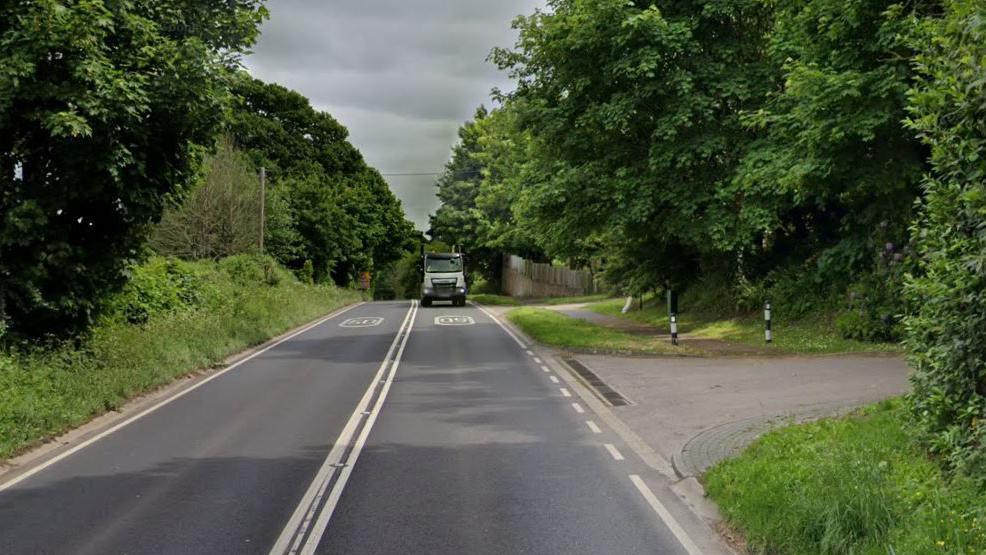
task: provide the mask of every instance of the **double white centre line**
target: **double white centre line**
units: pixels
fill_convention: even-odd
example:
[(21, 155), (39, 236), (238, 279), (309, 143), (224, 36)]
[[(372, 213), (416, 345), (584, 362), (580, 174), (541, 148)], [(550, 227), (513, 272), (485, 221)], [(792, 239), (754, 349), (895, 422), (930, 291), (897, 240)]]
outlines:
[(305, 494), (271, 550), (270, 555), (297, 554), (313, 554), (323, 536), (339, 499), (391, 387), (410, 334), (419, 307), (416, 300), (412, 304), (376, 375), (342, 431)]

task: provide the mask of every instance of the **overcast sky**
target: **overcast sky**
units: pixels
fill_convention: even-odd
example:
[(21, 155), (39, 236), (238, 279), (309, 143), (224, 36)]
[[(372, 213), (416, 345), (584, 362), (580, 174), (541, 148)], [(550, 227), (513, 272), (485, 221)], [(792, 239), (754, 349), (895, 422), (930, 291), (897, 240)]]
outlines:
[[(492, 46), (513, 46), (516, 36), (509, 23), (518, 15), (532, 13), (541, 0), (272, 0), (267, 4), (272, 16), (262, 27), (262, 37), (245, 63), (253, 75), (263, 80), (279, 83), (306, 95), (317, 109), (326, 110), (350, 130), (351, 142), (361, 150), (368, 163), (384, 173), (440, 172), (448, 158), (458, 128), (482, 103), (490, 107), (489, 91), (494, 87), (510, 90), (509, 80), (485, 60)], [(402, 200), (409, 218), (422, 230), (427, 229), (427, 216), (438, 206), (434, 186), (435, 176), (409, 177), (386, 177), (397, 196)]]

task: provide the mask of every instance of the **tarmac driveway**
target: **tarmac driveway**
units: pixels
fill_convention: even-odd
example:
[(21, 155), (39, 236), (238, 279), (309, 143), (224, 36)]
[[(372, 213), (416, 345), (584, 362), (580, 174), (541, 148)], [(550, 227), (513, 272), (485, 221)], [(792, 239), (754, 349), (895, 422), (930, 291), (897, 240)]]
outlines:
[(696, 476), (720, 459), (733, 455), (772, 426), (832, 415), (907, 392), (909, 371), (902, 357), (860, 355), (755, 359), (751, 358), (625, 358), (597, 355), (576, 355), (577, 359), (630, 401), (630, 406), (613, 407), (613, 412), (660, 454), (673, 463), (681, 477)]

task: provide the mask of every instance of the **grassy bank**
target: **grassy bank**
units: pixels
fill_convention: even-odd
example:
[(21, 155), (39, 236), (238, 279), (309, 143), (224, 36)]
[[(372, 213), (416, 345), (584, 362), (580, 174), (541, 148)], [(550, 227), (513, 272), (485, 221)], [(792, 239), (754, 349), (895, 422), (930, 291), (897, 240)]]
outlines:
[(482, 293), (480, 294), (470, 295), (469, 299), (475, 302), (486, 305), (509, 306), (518, 306), (522, 303), (515, 298), (503, 295), (489, 294)]
[(157, 258), (135, 269), (129, 288), (112, 300), (110, 312), (93, 328), (91, 335), (81, 346), (67, 345), (43, 349), (24, 347), (0, 350), (0, 460), (30, 446), (79, 425), (104, 412), (115, 409), (134, 396), (171, 381), (194, 370), (216, 364), (228, 356), (359, 299), (355, 293), (331, 287), (300, 284), (292, 274), (258, 258), (240, 256), (217, 262), (188, 263)]
[[(842, 338), (836, 330), (833, 314), (814, 314), (794, 320), (774, 317), (772, 323), (774, 340), (771, 348), (782, 352), (813, 354), (835, 353), (900, 352), (901, 346), (890, 343), (870, 343)], [(764, 347), (764, 325), (762, 312), (742, 316), (723, 318), (721, 312), (708, 312), (701, 309), (688, 310), (684, 308), (679, 315), (679, 332), (695, 338), (714, 339)], [(629, 319), (654, 326), (663, 330), (669, 330), (667, 311), (663, 298), (646, 298), (642, 311), (634, 304), (634, 309), (626, 314), (620, 313), (626, 299), (613, 299), (590, 305), (589, 309), (600, 314)]]
[(709, 471), (705, 477), (709, 494), (718, 503), (727, 521), (745, 534), (752, 552), (794, 554), (977, 554), (986, 553), (986, 493), (965, 479), (947, 480), (933, 461), (913, 443), (913, 435), (904, 422), (902, 403), (897, 399), (868, 408), (851, 417), (790, 427), (767, 434), (737, 458), (724, 462)]
[(670, 346), (667, 341), (655, 338), (635, 335), (599, 326), (590, 322), (573, 318), (548, 309), (524, 307), (512, 310), (507, 315), (508, 319), (530, 337), (542, 344), (558, 347), (584, 351), (635, 354), (692, 354), (688, 349)]

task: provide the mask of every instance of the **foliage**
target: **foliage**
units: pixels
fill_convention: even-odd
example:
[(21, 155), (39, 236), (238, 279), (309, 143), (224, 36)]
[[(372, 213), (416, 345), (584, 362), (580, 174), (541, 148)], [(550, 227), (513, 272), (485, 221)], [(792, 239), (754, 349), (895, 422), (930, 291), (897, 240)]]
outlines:
[[(117, 409), (129, 399), (197, 369), (220, 363), (225, 357), (356, 300), (357, 294), (332, 287), (304, 285), (294, 280), (290, 273), (280, 267), (270, 272), (269, 259), (245, 255), (221, 261), (186, 262), (155, 257), (131, 270), (133, 277), (125, 290), (111, 298), (111, 309), (92, 330), (89, 339), (80, 345), (68, 344), (48, 350), (0, 351), (0, 450), (0, 458), (7, 457), (80, 424), (105, 411)], [(266, 276), (272, 273), (278, 277), (274, 286)], [(132, 323), (136, 314), (140, 323)]]
[(915, 232), (919, 269), (908, 279), (907, 292), (912, 312), (906, 320), (908, 346), (911, 352), (913, 394), (909, 397), (916, 417), (923, 425), (932, 452), (941, 456), (950, 468), (965, 471), (986, 483), (986, 288), (986, 156), (986, 78), (986, 6), (975, 0), (950, 0), (945, 18), (926, 22), (922, 54), (916, 59), (922, 81), (913, 89), (911, 126), (931, 149), (932, 171), (924, 183), (925, 194)]
[[(150, 236), (149, 246), (159, 255), (176, 256), (191, 260), (206, 258), (218, 259), (236, 254), (258, 251), (260, 203), (259, 178), (249, 161), (227, 140), (222, 142), (217, 152), (205, 160), (202, 179), (194, 186), (180, 205), (169, 207)], [(286, 212), (287, 206), (280, 195), (273, 194), (265, 206), (265, 240), (274, 239), (271, 251), (276, 253), (291, 252), (300, 240), (291, 226), (290, 214)]]
[(329, 114), (315, 110), (304, 96), (279, 85), (265, 83), (242, 73), (234, 77), (235, 106), (227, 126), (238, 147), (242, 148), (258, 167), (266, 167), (277, 199), (282, 199), (288, 207), (293, 231), (301, 239), (295, 244), (289, 235), (276, 245), (286, 245), (273, 252), (282, 264), (298, 270), (308, 261), (312, 261), (315, 281), (321, 282), (331, 278), (339, 285), (349, 285), (361, 271), (376, 271), (397, 260), (411, 246), (414, 233), (413, 226), (405, 219), (402, 207), (379, 173), (366, 165), (359, 151), (347, 141), (348, 131)]
[(456, 245), (466, 254), (473, 272), (495, 288), (499, 287), (502, 257), (506, 253), (537, 259), (544, 256), (532, 239), (519, 224), (514, 212), (519, 209), (519, 185), (525, 142), (517, 139), (512, 112), (499, 109), (491, 113), (481, 106), (476, 112), (474, 120), (466, 123), (459, 130), (459, 142), (453, 147), (452, 156), (437, 183), (437, 195), (442, 204), (430, 220), (432, 238), (450, 245)]
[(764, 435), (738, 457), (719, 464), (705, 475), (706, 488), (728, 521), (745, 535), (750, 552), (799, 554), (976, 553), (986, 552), (986, 494), (976, 483), (964, 478), (948, 479), (914, 442), (902, 403), (890, 400), (851, 417), (783, 428)]
[(91, 322), (104, 295), (124, 284), (126, 266), (138, 256), (150, 224), (159, 218), (169, 197), (179, 197), (196, 174), (202, 149), (211, 145), (224, 114), (228, 69), (255, 39), (258, 23), (267, 15), (260, 0), (233, 0), (219, 3), (206, 0), (136, 0), (122, 3), (99, 0), (66, 3), (48, 1), (4, 2), (0, 10), (0, 277), (0, 319), (7, 319), (14, 332), (27, 336), (77, 330)]

